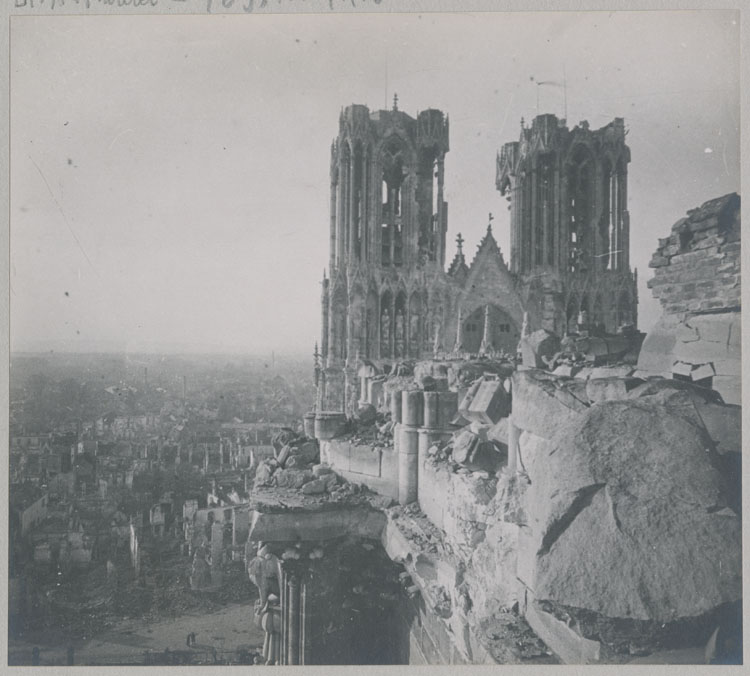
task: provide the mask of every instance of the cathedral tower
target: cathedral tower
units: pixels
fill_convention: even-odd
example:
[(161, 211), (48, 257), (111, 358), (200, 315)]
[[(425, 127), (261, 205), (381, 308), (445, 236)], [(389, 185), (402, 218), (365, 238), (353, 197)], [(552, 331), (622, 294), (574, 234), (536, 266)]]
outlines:
[(511, 271), (518, 276), (532, 324), (561, 334), (575, 331), (581, 317), (592, 328), (613, 333), (623, 324), (636, 324), (637, 295), (635, 278), (629, 264), (629, 216), (627, 208), (627, 167), (630, 157), (623, 118), (617, 118), (599, 130), (590, 130), (586, 121), (571, 130), (553, 114), (538, 115), (528, 127), (521, 123), (520, 141), (505, 143), (497, 159), (496, 187), (511, 203)]
[(428, 109), (413, 117), (398, 109), (396, 96), (392, 110), (370, 111), (366, 105), (350, 105), (342, 111), (339, 120), (339, 132), (331, 147), (331, 168), (329, 277), (323, 280), (321, 343), (327, 381), (318, 410), (349, 410), (351, 403), (346, 384), (362, 360), (386, 362), (419, 357), (432, 351), (429, 290), (437, 277), (442, 277), (446, 252), (447, 206), (443, 192), (445, 156), (449, 149), (449, 119), (440, 110)]

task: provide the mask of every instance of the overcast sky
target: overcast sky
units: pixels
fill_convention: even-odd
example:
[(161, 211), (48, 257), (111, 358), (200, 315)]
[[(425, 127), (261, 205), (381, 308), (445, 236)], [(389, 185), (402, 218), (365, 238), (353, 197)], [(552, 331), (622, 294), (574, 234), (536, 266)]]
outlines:
[(431, 106), (449, 113), (451, 138), (446, 163), (450, 263), (457, 232), (462, 231), (471, 257), (493, 211), (495, 233), (507, 260), (509, 251), (509, 211), (494, 185), (496, 150), (505, 142), (518, 139), (521, 116), (529, 120), (539, 111), (563, 115), (563, 88), (537, 86), (529, 79), (562, 81), (565, 70), (569, 127), (586, 118), (594, 129), (624, 116), (632, 158), (629, 171), (632, 264), (639, 272), (639, 325), (647, 331), (661, 311), (646, 287), (651, 252), (685, 211), (715, 196), (739, 190), (739, 24), (733, 12), (648, 12), (346, 15), (291, 15), (128, 17), (14, 17), (11, 22), (11, 349), (311, 351), (320, 329), (320, 280), (328, 259), (329, 156), (341, 106), (359, 102), (378, 110), (397, 92), (401, 109), (413, 115)]

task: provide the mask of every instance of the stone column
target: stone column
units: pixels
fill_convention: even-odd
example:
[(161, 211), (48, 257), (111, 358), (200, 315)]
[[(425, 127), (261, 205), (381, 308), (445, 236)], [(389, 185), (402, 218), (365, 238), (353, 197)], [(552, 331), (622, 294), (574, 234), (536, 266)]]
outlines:
[(402, 391), (396, 390), (391, 393), (390, 403), (391, 409), (391, 419), (393, 423), (400, 423), (402, 418), (402, 402), (401, 404)]
[(402, 423), (399, 428), (398, 458), (399, 468), (399, 502), (403, 505), (416, 501), (418, 497), (418, 464), (419, 430), (423, 423), (424, 392), (419, 390), (402, 391)]
[(310, 663), (310, 646), (308, 640), (307, 598), (307, 586), (304, 582), (301, 584), (300, 599), (300, 647), (299, 651), (300, 661), (300, 665), (305, 665)]
[(439, 398), (440, 392), (424, 392), (424, 427), (429, 428), (437, 428), (438, 426)]
[(288, 610), (288, 640), (285, 646), (286, 652), (286, 664), (291, 665), (300, 665), (300, 630), (301, 626), (300, 605), (300, 582), (296, 575), (287, 576)]

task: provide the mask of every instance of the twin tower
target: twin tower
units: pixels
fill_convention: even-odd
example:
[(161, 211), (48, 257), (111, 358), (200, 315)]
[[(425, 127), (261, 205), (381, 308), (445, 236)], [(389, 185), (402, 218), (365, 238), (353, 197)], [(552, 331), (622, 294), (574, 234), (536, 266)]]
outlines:
[(323, 277), (321, 353), (315, 357), (318, 382), (317, 414), (351, 412), (358, 401), (357, 372), (364, 363), (384, 369), (404, 360), (424, 358), (436, 353), (516, 352), (524, 311), (532, 328), (545, 328), (561, 335), (574, 330), (582, 315), (590, 325), (609, 332), (636, 321), (636, 283), (629, 266), (629, 224), (627, 208), (627, 167), (630, 157), (622, 118), (592, 132), (585, 122), (571, 130), (553, 115), (539, 115), (529, 128), (522, 123), (520, 141), (505, 144), (497, 159), (496, 187), (511, 203), (511, 268), (505, 263), (489, 224), (471, 263), (466, 263), (461, 235), (451, 265), (445, 270), (448, 205), (444, 198), (445, 157), (449, 149), (449, 120), (440, 110), (428, 109), (413, 117), (399, 110), (395, 96), (392, 110), (370, 111), (365, 105), (351, 105), (341, 112), (338, 135), (331, 146), (331, 184), (329, 277)]

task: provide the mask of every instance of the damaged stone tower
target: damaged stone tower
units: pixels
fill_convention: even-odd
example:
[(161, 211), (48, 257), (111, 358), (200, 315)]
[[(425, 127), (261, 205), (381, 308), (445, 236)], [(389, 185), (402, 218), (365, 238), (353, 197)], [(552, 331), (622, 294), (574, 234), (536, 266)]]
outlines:
[(355, 394), (356, 369), (361, 360), (397, 360), (420, 357), (432, 348), (428, 312), (428, 291), (444, 273), (447, 219), (447, 205), (443, 198), (444, 157), (449, 148), (448, 120), (440, 110), (429, 109), (412, 117), (398, 109), (395, 97), (392, 110), (370, 111), (365, 105), (351, 105), (341, 112), (338, 135), (331, 147), (331, 201), (329, 278), (323, 278), (321, 357), (317, 412), (348, 411)]
[(623, 325), (637, 325), (637, 299), (636, 278), (629, 264), (629, 216), (627, 208), (627, 168), (630, 158), (623, 118), (616, 118), (601, 129), (591, 130), (585, 121), (571, 130), (555, 114), (538, 115), (528, 128), (522, 121), (520, 141), (505, 143), (497, 158), (496, 187), (511, 203), (511, 270), (518, 277), (519, 290), (533, 326), (562, 334), (575, 331), (580, 319), (594, 329), (614, 334)]

